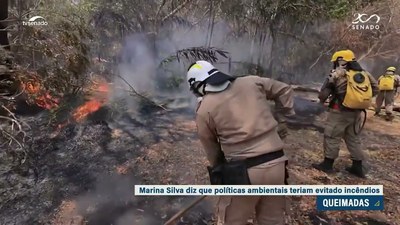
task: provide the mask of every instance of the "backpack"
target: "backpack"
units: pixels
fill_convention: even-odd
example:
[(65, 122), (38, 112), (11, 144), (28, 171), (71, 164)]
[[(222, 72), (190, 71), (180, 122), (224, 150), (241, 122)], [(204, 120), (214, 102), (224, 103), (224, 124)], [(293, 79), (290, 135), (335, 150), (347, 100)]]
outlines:
[(394, 90), (395, 78), (395, 76), (393, 75), (384, 75), (380, 77), (379, 82), (379, 89), (382, 91), (387, 91)]
[(372, 86), (369, 77), (367, 73), (363, 71), (355, 71), (351, 70), (346, 72), (347, 80), (347, 87), (345, 96), (342, 104), (346, 107), (352, 109), (366, 109), (371, 106), (373, 94), (372, 93)]

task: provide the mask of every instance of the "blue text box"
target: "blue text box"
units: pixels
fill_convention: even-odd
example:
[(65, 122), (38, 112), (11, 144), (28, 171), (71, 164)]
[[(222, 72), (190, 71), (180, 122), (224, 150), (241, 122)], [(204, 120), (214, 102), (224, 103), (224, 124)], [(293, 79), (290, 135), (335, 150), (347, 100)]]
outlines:
[(330, 210), (384, 210), (384, 196), (352, 196), (346, 195), (348, 196), (317, 196), (316, 204), (317, 206), (317, 210), (325, 211)]

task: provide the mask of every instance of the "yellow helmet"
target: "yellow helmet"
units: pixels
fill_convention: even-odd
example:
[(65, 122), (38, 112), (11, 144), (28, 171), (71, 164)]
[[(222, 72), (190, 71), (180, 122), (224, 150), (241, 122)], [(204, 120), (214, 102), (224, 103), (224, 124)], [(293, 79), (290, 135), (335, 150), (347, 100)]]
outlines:
[(335, 52), (332, 57), (330, 62), (334, 62), (337, 61), (338, 58), (343, 58), (341, 59), (348, 62), (353, 61), (355, 61), (355, 57), (354, 53), (350, 50), (342, 50)]
[(390, 67), (388, 67), (386, 71), (388, 71), (395, 72), (396, 70), (396, 68), (392, 66)]

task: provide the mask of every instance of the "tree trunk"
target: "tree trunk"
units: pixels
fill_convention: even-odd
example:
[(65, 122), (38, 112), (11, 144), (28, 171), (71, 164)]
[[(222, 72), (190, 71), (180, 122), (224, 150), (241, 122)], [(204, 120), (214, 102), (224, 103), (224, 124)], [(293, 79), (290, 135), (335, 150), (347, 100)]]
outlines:
[(10, 50), (10, 45), (9, 43), (7, 31), (5, 30), (7, 26), (7, 22), (3, 22), (8, 18), (8, 0), (0, 0), (0, 45), (6, 49), (6, 50)]
[(275, 45), (276, 43), (276, 37), (272, 25), (270, 25), (269, 28), (269, 33), (271, 40), (270, 38), (271, 44), (270, 55), (269, 60), (269, 64), (267, 69), (268, 73), (268, 75), (272, 78), (274, 78), (275, 74), (274, 73), (274, 66), (276, 59), (275, 61), (276, 53)]

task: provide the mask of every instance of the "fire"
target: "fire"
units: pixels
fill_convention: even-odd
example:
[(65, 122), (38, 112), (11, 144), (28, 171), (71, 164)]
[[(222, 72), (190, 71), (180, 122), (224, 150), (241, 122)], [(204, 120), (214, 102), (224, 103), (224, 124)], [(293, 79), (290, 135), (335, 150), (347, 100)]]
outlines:
[(59, 102), (58, 99), (53, 98), (50, 94), (47, 93), (41, 96), (38, 96), (35, 101), (36, 101), (36, 104), (41, 107), (49, 110), (54, 108), (58, 107)]
[(95, 83), (93, 87), (89, 89), (93, 90), (92, 91), (92, 95), (91, 99), (79, 107), (74, 111), (72, 115), (75, 121), (80, 122), (84, 120), (88, 115), (98, 110), (106, 103), (107, 99), (107, 95), (109, 91), (109, 87), (108, 83), (104, 82), (100, 82), (102, 83)]
[[(109, 83), (103, 80), (96, 79), (92, 81), (92, 85), (84, 89), (86, 93), (90, 95), (90, 97), (87, 102), (78, 107), (71, 113), (69, 118), (57, 125), (56, 130), (52, 135), (54, 138), (61, 130), (63, 128), (72, 122), (81, 122), (90, 114), (97, 111), (104, 105), (105, 105), (108, 99), (109, 87)], [(43, 86), (37, 74), (33, 72), (27, 72), (29, 73), (24, 80), (21, 80), (21, 87), (28, 96), (28, 102), (48, 110), (54, 109), (59, 107), (60, 100), (51, 95)]]
[(38, 79), (34, 76), (32, 76), (31, 79), (25, 82), (22, 82), (22, 87), (29, 96), (31, 98), (32, 98), (34, 103), (40, 107), (50, 110), (51, 109), (58, 107), (59, 101), (58, 99), (51, 96), (48, 91), (44, 91), (41, 84)]
[(85, 120), (89, 114), (93, 113), (100, 109), (105, 104), (108, 99), (109, 88), (109, 84), (108, 83), (104, 81), (105, 82), (94, 82), (92, 86), (91, 87), (87, 89), (87, 91), (91, 96), (88, 101), (83, 104), (75, 109), (72, 113), (70, 118), (63, 122), (57, 125), (57, 126), (55, 133), (51, 136), (57, 136), (57, 135), (61, 130), (63, 128), (72, 122), (81, 122)]
[(78, 122), (80, 122), (85, 118), (91, 113), (95, 112), (101, 108), (102, 104), (100, 101), (96, 100), (90, 100), (83, 105), (77, 108), (73, 114), (73, 118)]
[(100, 92), (104, 92), (108, 93), (109, 89), (108, 84), (107, 83), (103, 83), (99, 85), (98, 91)]

